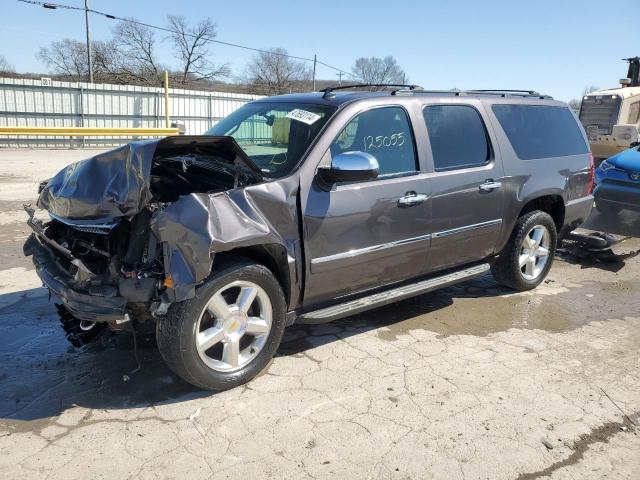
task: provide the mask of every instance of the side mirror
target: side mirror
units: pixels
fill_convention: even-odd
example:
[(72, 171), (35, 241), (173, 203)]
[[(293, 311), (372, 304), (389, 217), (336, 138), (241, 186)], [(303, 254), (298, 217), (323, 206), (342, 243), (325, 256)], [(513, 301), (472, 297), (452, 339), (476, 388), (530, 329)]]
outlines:
[(319, 176), (327, 183), (332, 183), (350, 181), (362, 181), (377, 178), (379, 171), (379, 165), (376, 159), (369, 153), (358, 151), (353, 151), (342, 153), (335, 156), (332, 160), (330, 167), (319, 167), (318, 172)]

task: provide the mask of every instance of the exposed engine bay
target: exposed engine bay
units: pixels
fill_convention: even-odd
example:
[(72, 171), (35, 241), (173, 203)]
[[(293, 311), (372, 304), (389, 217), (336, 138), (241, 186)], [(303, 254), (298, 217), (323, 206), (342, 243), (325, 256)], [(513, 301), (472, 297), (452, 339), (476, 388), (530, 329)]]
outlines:
[(150, 190), (153, 196), (152, 203), (172, 202), (177, 200), (180, 196), (192, 193), (212, 193), (254, 184), (258, 180), (253, 173), (236, 165), (231, 165), (218, 155), (206, 152), (195, 152), (178, 155), (159, 156), (154, 158), (151, 169)]
[[(41, 185), (38, 206), (48, 212), (49, 219), (39, 219), (34, 209), (25, 207), (29, 215), (28, 223), (34, 232), (25, 245), (25, 254), (33, 255), (38, 273), (50, 290), (63, 300), (63, 308), (80, 321), (90, 322), (103, 321), (114, 325), (126, 319), (129, 311), (137, 309), (140, 317), (164, 313), (170, 303), (190, 298), (203, 270), (211, 267), (209, 215), (197, 214), (192, 194), (202, 194), (203, 198), (261, 182), (261, 175), (231, 137), (170, 137), (159, 141), (137, 142), (69, 166)], [(174, 202), (183, 202), (185, 207), (176, 224)], [(165, 210), (172, 219), (166, 228)]]

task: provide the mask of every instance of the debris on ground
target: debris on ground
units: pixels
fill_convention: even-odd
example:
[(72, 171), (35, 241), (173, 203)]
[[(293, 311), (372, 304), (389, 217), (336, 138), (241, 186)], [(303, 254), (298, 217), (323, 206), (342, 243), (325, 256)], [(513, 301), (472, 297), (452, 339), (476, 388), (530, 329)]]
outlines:
[(632, 251), (625, 253), (615, 253), (613, 247), (621, 244), (632, 237), (624, 237), (601, 232), (575, 231), (567, 235), (558, 249), (558, 253), (566, 253), (579, 260), (585, 260), (590, 262), (607, 264), (620, 263), (624, 266), (624, 260), (635, 257), (640, 254), (640, 250)]

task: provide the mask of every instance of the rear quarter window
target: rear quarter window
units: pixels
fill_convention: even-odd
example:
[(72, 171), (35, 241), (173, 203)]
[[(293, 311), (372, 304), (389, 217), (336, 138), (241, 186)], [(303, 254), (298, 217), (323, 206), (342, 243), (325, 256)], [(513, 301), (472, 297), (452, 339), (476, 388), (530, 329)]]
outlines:
[(527, 160), (575, 155), (588, 153), (588, 147), (577, 123), (568, 107), (536, 105), (522, 105), (494, 104), (492, 109), (518, 157), (523, 160)]

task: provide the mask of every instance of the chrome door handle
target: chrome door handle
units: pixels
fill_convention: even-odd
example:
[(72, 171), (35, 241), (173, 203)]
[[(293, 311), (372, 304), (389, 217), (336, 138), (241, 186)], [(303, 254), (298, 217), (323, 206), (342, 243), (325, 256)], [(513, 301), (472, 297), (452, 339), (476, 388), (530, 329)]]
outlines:
[(404, 196), (398, 199), (398, 205), (402, 207), (408, 207), (422, 203), (429, 197), (425, 194), (419, 194), (415, 192), (407, 192)]
[(502, 183), (500, 182), (496, 182), (491, 180), (487, 180), (478, 186), (481, 191), (490, 192), (496, 189), (498, 189), (502, 187)]

